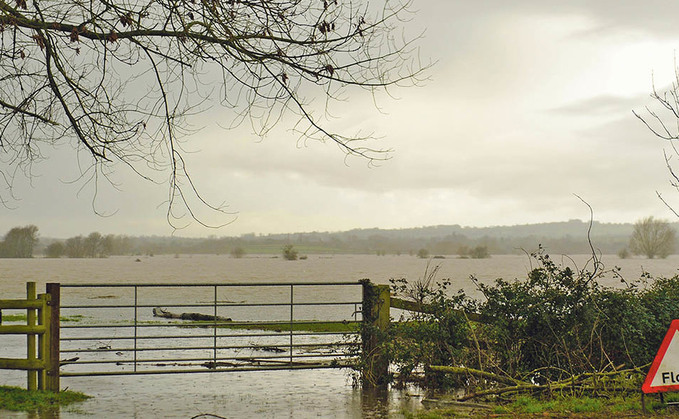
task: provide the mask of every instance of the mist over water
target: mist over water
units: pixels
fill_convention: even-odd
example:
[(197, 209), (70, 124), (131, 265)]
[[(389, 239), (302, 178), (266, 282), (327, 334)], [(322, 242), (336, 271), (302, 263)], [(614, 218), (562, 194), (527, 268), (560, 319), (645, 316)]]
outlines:
[[(469, 278), (471, 274), (486, 283), (499, 277), (509, 280), (524, 278), (531, 269), (537, 267), (536, 261), (525, 255), (495, 255), (488, 259), (460, 259), (455, 256), (449, 256), (444, 259), (422, 259), (407, 255), (388, 255), (384, 256), (364, 255), (310, 255), (307, 260), (287, 261), (280, 257), (268, 255), (251, 255), (238, 259), (225, 255), (162, 255), (158, 256), (118, 256), (101, 259), (0, 259), (0, 286), (5, 299), (25, 296), (25, 282), (32, 281), (38, 282), (38, 290), (43, 289), (46, 282), (58, 282), (66, 284), (95, 283), (162, 283), (167, 282), (190, 283), (299, 282), (311, 282), (356, 281), (366, 278), (377, 284), (387, 284), (390, 278), (406, 278), (413, 280), (422, 277), (428, 264), (432, 266), (440, 265), (438, 279), (452, 279), (452, 289), (474, 290)], [(606, 269), (620, 267), (622, 275), (628, 280), (636, 279), (645, 271), (655, 276), (672, 276), (679, 273), (679, 255), (672, 255), (668, 258), (651, 260), (639, 258), (621, 259), (614, 255), (604, 255), (600, 257)], [(573, 255), (565, 256), (554, 254), (550, 256), (555, 262), (579, 269), (592, 269), (591, 255)]]

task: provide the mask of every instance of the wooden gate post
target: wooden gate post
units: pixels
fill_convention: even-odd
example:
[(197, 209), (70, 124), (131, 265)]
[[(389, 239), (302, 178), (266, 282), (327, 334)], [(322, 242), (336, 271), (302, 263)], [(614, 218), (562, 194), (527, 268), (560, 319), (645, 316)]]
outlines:
[(45, 351), (47, 356), (46, 361), (46, 366), (45, 389), (54, 392), (59, 392), (60, 382), (60, 288), (60, 283), (46, 283), (46, 291), (49, 296), (49, 314), (47, 318), (49, 321), (48, 331), (49, 330), (48, 338), (45, 343), (47, 347)]
[(362, 280), (363, 290), (362, 313), (363, 317), (362, 338), (363, 361), (362, 378), (363, 384), (367, 386), (377, 386), (386, 384), (388, 380), (388, 371), (389, 361), (383, 351), (381, 344), (384, 340), (388, 331), (390, 320), (390, 290), (388, 285), (376, 285), (367, 280)]
[[(36, 340), (37, 334), (29, 332), (26, 334), (27, 338), (27, 357), (28, 363), (34, 363), (37, 361)], [(27, 389), (30, 391), (34, 391), (38, 389), (38, 371), (34, 369), (27, 369)], [(27, 300), (37, 300), (36, 291), (36, 282), (26, 282), (27, 294)], [(36, 309), (27, 309), (27, 325), (29, 329), (33, 328), (37, 325), (36, 320)]]

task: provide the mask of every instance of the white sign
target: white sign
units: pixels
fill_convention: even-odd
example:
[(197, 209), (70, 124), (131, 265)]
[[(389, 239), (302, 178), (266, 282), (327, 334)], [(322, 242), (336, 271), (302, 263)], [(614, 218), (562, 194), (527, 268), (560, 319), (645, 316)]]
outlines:
[(674, 319), (671, 324), (660, 347), (642, 386), (643, 393), (650, 393), (665, 392), (673, 390), (679, 390), (679, 319)]

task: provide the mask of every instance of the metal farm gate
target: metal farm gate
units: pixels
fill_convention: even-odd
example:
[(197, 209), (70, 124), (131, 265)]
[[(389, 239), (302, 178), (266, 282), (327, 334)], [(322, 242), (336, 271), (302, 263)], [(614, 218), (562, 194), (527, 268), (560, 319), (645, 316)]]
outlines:
[(353, 365), (361, 347), (358, 324), (362, 321), (361, 305), (364, 283), (356, 282), (328, 283), (225, 283), (179, 284), (175, 283), (61, 284), (60, 301), (59, 349), (61, 366), (59, 373), (60, 377), (142, 374), (154, 374), (285, 369), (333, 368)]

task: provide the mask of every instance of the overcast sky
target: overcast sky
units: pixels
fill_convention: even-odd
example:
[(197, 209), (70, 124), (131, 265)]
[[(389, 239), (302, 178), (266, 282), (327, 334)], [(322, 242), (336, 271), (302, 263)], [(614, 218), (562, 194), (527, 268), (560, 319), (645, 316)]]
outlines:
[[(353, 95), (336, 111), (332, 126), (373, 130), (381, 139), (373, 145), (394, 150), (389, 160), (370, 168), (360, 159), (347, 159), (335, 145), (318, 143), (299, 144), (289, 125), (282, 123), (265, 138), (256, 138), (246, 126), (226, 132), (215, 123), (223, 118), (224, 109), (209, 111), (196, 122), (205, 127), (187, 142), (189, 168), (201, 192), (212, 202), (226, 202), (235, 216), (211, 217), (208, 222), (234, 222), (215, 231), (193, 224), (175, 234), (186, 236), (229, 236), (247, 233), (274, 233), (308, 231), (335, 231), (366, 227), (393, 228), (446, 224), (473, 226), (506, 225), (589, 218), (589, 210), (574, 194), (591, 204), (597, 222), (632, 222), (649, 215), (672, 220), (673, 215), (656, 196), (657, 190), (679, 207), (679, 193), (671, 188), (662, 152), (669, 146), (653, 136), (631, 112), (653, 103), (649, 98), (653, 77), (658, 88), (667, 86), (674, 76), (675, 49), (679, 46), (678, 1), (568, 0), (416, 0), (417, 13), (407, 25), (412, 32), (427, 30), (421, 42), (421, 57), (437, 61), (425, 86), (395, 91), (398, 99), (379, 98), (379, 112), (369, 96)], [(16, 181), (14, 208), (0, 210), (0, 231), (24, 224), (37, 224), (42, 236), (63, 238), (94, 231), (117, 234), (172, 234), (165, 218), (166, 186), (147, 183), (118, 168), (117, 189), (100, 185), (94, 205), (105, 217), (94, 214), (92, 185), (74, 181), (73, 173), (64, 169), (66, 149), (56, 151), (53, 158), (33, 167), (34, 179)]]

